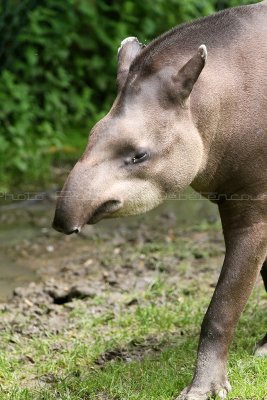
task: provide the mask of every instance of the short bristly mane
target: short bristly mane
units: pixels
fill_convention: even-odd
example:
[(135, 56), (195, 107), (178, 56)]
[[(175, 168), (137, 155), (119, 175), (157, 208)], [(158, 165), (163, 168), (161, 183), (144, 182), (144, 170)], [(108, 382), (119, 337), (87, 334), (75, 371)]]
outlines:
[(139, 70), (152, 61), (157, 62), (157, 58), (161, 58), (161, 63), (164, 63), (164, 54), (166, 54), (166, 63), (172, 56), (174, 60), (179, 53), (184, 53), (188, 51), (196, 50), (202, 43), (205, 43), (209, 49), (222, 47), (226, 46), (229, 41), (233, 41), (236, 36), (240, 34), (243, 26), (241, 20), (250, 16), (253, 11), (252, 6), (241, 6), (239, 7), (227, 9), (212, 15), (179, 25), (170, 30), (154, 40), (147, 46), (142, 51), (133, 62), (131, 70)]

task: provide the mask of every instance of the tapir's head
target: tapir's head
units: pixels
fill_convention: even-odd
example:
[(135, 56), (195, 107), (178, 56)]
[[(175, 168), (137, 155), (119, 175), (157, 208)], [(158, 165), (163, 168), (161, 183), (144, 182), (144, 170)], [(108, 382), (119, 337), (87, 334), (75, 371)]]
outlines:
[(95, 223), (101, 219), (142, 213), (157, 206), (169, 195), (177, 192), (190, 185), (199, 172), (203, 154), (203, 144), (192, 117), (190, 109), (190, 94), (205, 64), (207, 53), (206, 48), (203, 44), (182, 67), (177, 69), (171, 62), (161, 62), (134, 38), (128, 38), (122, 42), (118, 55), (118, 95), (110, 111), (92, 130), (87, 148), (71, 172), (58, 199), (53, 226), (58, 230), (68, 234), (79, 231), (83, 225)]

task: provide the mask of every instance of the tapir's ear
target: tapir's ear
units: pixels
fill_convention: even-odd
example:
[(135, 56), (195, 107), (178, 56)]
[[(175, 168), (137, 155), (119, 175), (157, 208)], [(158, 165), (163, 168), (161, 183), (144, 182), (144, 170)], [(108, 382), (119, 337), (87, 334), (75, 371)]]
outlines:
[(207, 49), (205, 45), (201, 45), (195, 55), (179, 70), (177, 74), (172, 77), (172, 79), (174, 86), (171, 90), (175, 90), (176, 98), (178, 97), (180, 102), (183, 103), (187, 100), (190, 95), (193, 88), (201, 72), (205, 65), (207, 58)]
[(120, 46), (118, 50), (118, 67), (117, 78), (118, 90), (121, 90), (126, 80), (129, 70), (130, 66), (132, 62), (135, 58), (145, 46), (140, 43), (136, 37), (128, 37), (122, 41)]

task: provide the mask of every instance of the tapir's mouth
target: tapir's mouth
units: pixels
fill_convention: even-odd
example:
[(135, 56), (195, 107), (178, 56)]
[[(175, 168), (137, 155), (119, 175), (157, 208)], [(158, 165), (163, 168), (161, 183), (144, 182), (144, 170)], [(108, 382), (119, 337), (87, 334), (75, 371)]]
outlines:
[(109, 218), (117, 211), (122, 207), (122, 202), (118, 200), (109, 200), (99, 206), (90, 217), (87, 221), (87, 224), (95, 224), (101, 220), (105, 218)]

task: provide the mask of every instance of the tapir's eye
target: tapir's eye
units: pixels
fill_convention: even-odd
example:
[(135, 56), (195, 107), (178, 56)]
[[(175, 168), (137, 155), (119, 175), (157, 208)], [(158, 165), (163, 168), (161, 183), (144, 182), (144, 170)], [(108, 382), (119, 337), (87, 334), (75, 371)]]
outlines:
[(148, 155), (149, 156), (147, 152), (145, 151), (140, 151), (139, 153), (135, 154), (135, 155), (132, 159), (132, 163), (135, 164), (140, 163), (148, 159)]

